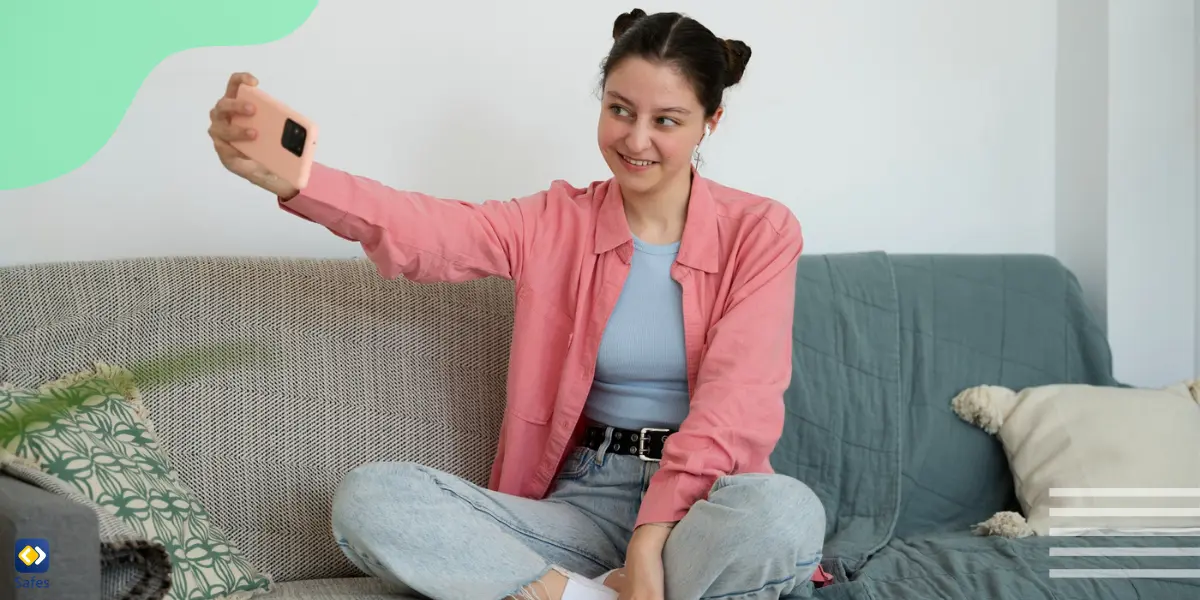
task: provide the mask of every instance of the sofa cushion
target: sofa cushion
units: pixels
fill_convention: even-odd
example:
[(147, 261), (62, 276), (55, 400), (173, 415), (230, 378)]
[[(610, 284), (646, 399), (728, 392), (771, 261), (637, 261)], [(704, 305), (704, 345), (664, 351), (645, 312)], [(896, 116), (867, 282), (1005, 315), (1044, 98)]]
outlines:
[(246, 345), (263, 351), (262, 358), (145, 387), (142, 394), (173, 465), (251, 562), (281, 581), (358, 575), (329, 532), (332, 493), (348, 470), (377, 459), (416, 461), (486, 485), (505, 404), (505, 377), (512, 320), (512, 283), (494, 278), (454, 285), (382, 280), (369, 260), (232, 257), (166, 257), (24, 265), (0, 269), (0, 379), (31, 385), (98, 360), (121, 365), (135, 365), (194, 348)]
[[(1182, 383), (1160, 389), (1073, 385), (1039, 386), (1016, 391), (1000, 386), (976, 386), (963, 391), (952, 402), (955, 412), (965, 420), (998, 437), (1006, 451), (1021, 508), (1031, 530), (1039, 535), (1050, 535), (1052, 529), (1109, 530), (1139, 528), (1200, 528), (1200, 515), (1194, 514), (1197, 498), (1158, 492), (1165, 489), (1200, 489), (1200, 380), (1189, 386)], [(1132, 489), (1133, 494), (1101, 491), (1118, 488)], [(1171, 509), (1187, 509), (1174, 515)]]
[(166, 598), (184, 600), (218, 598), (239, 592), (247, 596), (270, 589), (271, 579), (250, 564), (222, 530), (211, 522), (206, 508), (177, 475), (168, 457), (160, 450), (152, 424), (129, 371), (99, 364), (95, 370), (72, 374), (34, 389), (0, 385), (0, 450), (6, 460), (21, 460), (63, 481), (96, 504), (110, 511), (136, 532), (165, 547), (171, 561), (171, 586)]

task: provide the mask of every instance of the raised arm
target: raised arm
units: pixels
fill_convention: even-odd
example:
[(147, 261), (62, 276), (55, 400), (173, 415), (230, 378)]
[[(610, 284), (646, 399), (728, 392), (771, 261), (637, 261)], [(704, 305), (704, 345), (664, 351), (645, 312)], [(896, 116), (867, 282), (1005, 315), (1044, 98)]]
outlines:
[(210, 112), (209, 135), (224, 168), (277, 196), (283, 209), (322, 225), (343, 238), (359, 242), (382, 275), (390, 279), (400, 275), (418, 282), (456, 282), (493, 275), (515, 280), (520, 275), (536, 221), (546, 205), (547, 191), (511, 201), (490, 201), (480, 204), (436, 198), (420, 193), (395, 190), (375, 181), (315, 163), (303, 190), (298, 190), (234, 146), (237, 142), (256, 138), (257, 132), (234, 123), (235, 115), (251, 115), (256, 109), (252, 103), (237, 98), (239, 85), (257, 86), (258, 80), (248, 73), (236, 73), (228, 80), (225, 92)]
[(290, 200), (280, 199), (280, 206), (287, 211), (324, 226), (340, 237), (360, 243), (383, 277), (392, 278), (402, 274), (406, 279), (421, 282), (455, 282), (491, 276), (515, 279), (521, 272), (534, 226), (546, 204), (547, 192), (509, 201), (491, 200), (480, 204), (437, 198), (425, 194), (395, 190), (373, 180), (314, 164), (308, 185)]

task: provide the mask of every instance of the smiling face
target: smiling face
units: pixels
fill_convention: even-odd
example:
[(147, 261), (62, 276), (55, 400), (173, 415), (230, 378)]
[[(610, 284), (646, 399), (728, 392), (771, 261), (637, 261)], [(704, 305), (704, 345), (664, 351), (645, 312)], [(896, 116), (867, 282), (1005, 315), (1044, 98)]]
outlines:
[(629, 57), (614, 68), (605, 81), (598, 126), (598, 143), (600, 151), (625, 195), (645, 195), (664, 189), (690, 176), (692, 152), (704, 134), (705, 125), (710, 124), (715, 129), (721, 110), (708, 119), (690, 83), (672, 65), (655, 63), (636, 57)]

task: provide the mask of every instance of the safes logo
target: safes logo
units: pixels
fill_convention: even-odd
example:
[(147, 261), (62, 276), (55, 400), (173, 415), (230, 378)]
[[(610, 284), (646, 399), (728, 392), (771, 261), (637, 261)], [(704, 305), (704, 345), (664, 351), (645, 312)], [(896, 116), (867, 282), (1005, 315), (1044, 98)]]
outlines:
[(15, 566), (17, 573), (44, 573), (48, 571), (50, 564), (50, 546), (48, 540), (34, 538), (18, 539), (15, 546), (16, 561)]

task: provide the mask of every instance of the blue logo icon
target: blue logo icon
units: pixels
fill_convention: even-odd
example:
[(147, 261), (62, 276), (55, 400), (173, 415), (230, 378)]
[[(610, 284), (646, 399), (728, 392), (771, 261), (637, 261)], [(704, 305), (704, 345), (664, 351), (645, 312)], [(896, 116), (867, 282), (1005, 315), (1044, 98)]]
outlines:
[(15, 568), (18, 573), (44, 573), (48, 571), (50, 564), (50, 546), (48, 540), (37, 538), (25, 538), (16, 540), (15, 549)]

